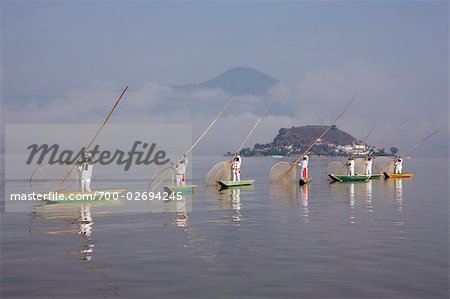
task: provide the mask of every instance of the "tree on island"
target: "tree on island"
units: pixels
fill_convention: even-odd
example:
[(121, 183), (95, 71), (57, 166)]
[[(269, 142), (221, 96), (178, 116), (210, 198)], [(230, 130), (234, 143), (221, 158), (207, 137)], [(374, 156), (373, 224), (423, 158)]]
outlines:
[(390, 150), (391, 154), (395, 156), (397, 154), (398, 150), (398, 148), (396, 147), (390, 147)]

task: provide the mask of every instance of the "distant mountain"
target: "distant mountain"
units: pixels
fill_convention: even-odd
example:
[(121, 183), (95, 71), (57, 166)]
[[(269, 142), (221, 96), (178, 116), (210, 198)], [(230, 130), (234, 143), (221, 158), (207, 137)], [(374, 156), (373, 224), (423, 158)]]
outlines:
[(214, 78), (197, 84), (182, 86), (177, 86), (177, 88), (219, 88), (232, 95), (245, 95), (249, 94), (252, 95), (265, 96), (272, 87), (279, 83), (279, 81), (255, 69), (242, 67), (236, 67), (226, 71)]
[[(327, 126), (310, 125), (306, 126), (298, 127), (293, 127), (289, 129), (285, 128), (280, 129), (278, 135), (274, 139), (272, 146), (289, 146), (291, 145), (296, 148), (300, 148), (308, 146), (314, 142), (327, 128)], [(328, 131), (322, 139), (322, 142), (325, 143), (337, 145), (351, 145), (352, 143), (357, 141), (354, 137), (347, 133), (338, 129), (336, 126)]]

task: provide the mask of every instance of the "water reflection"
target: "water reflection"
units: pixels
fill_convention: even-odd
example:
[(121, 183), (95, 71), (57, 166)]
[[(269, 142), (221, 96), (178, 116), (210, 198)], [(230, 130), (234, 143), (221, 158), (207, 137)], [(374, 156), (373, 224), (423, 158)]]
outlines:
[[(84, 243), (76, 254), (84, 261), (91, 261), (94, 247), (94, 241), (93, 237), (94, 223), (90, 205), (77, 205), (45, 204), (33, 207), (29, 216), (30, 223), (32, 227), (38, 227), (38, 229), (30, 229), (30, 234), (54, 234), (77, 235), (81, 236), (84, 241)], [(41, 225), (40, 221), (51, 221), (50, 225)]]
[(163, 206), (163, 212), (174, 215), (174, 218), (167, 224), (171, 225), (184, 228), (188, 226), (188, 208), (187, 210), (188, 203), (191, 203), (190, 199), (186, 196), (181, 196), (181, 198), (172, 200), (160, 201)]
[(82, 245), (80, 252), (80, 257), (82, 260), (89, 261), (92, 259), (93, 247), (94, 249), (94, 244), (89, 244), (92, 243), (93, 224), (94, 224), (90, 208), (89, 206), (84, 206), (80, 208), (80, 212), (81, 216), (79, 220), (79, 234), (83, 236), (86, 241), (86, 244)]
[(354, 207), (355, 205), (355, 183), (349, 183), (348, 186), (349, 201), (350, 207), (350, 222), (351, 224), (355, 224), (356, 220)]
[[(373, 204), (373, 194), (372, 190), (374, 182), (370, 181), (365, 182), (359, 182), (337, 183), (333, 183), (329, 184), (330, 191), (333, 196), (336, 200), (336, 202), (347, 203), (349, 208), (349, 222), (353, 224), (357, 223), (358, 219), (363, 219), (372, 222)], [(342, 201), (343, 198), (346, 201)]]
[(186, 198), (184, 197), (180, 200), (175, 201), (175, 207), (176, 215), (175, 222), (176, 226), (181, 227), (187, 227), (188, 223), (188, 215), (186, 207)]
[(300, 187), (301, 201), (301, 216), (305, 223), (308, 223), (309, 221), (309, 206), (308, 208), (309, 201), (308, 203), (309, 198), (308, 189), (308, 185), (304, 185)]
[(220, 189), (218, 193), (222, 209), (231, 209), (232, 213), (231, 218), (232, 221), (238, 224), (242, 220), (241, 209), (241, 190), (254, 190), (254, 186), (248, 186), (243, 188)]
[(232, 220), (235, 222), (240, 222), (241, 220), (241, 214), (240, 210), (241, 210), (240, 191), (242, 190), (238, 189), (234, 189), (231, 194), (232, 196), (231, 200), (232, 204), (232, 212), (233, 210)]
[(274, 198), (285, 198), (296, 199), (297, 197), (297, 185), (295, 184), (271, 184), (269, 185), (269, 189), (270, 195)]
[(365, 184), (366, 198), (366, 212), (371, 213), (373, 212), (372, 197), (372, 181), (370, 180)]
[(394, 184), (395, 195), (396, 209), (398, 212), (402, 212), (403, 210), (403, 186), (402, 179), (396, 179)]
[(353, 208), (355, 205), (355, 183), (349, 183), (348, 186), (349, 202), (351, 207)]

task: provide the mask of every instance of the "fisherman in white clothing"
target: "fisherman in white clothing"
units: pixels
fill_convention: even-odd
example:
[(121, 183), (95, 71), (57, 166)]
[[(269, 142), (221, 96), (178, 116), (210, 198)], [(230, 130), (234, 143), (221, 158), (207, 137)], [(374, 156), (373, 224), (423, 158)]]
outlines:
[(83, 155), (82, 160), (79, 162), (78, 169), (79, 174), (80, 178), (81, 192), (90, 192), (92, 191), (90, 187), (90, 185), (92, 177), (93, 166), (91, 161), (92, 155), (90, 152), (85, 152)]
[(186, 155), (183, 155), (183, 156), (180, 160), (176, 165), (175, 172), (176, 170), (176, 182), (177, 186), (185, 186), (186, 182), (186, 174), (188, 162)]
[(299, 164), (299, 165), (301, 168), (301, 179), (305, 179), (308, 178), (308, 167), (309, 157), (306, 155), (304, 155), (302, 159)]
[(394, 164), (395, 166), (395, 173), (397, 174), (401, 174), (402, 172), (402, 167), (403, 159), (399, 156), (397, 160), (396, 160)]
[(348, 168), (348, 175), (354, 175), (355, 173), (355, 162), (352, 156), (351, 155), (348, 159), (348, 163), (347, 161), (346, 165)]
[(232, 175), (233, 181), (240, 181), (240, 175), (241, 159), (240, 155), (236, 153), (234, 157), (233, 156), (232, 167)]
[(372, 166), (373, 160), (371, 156), (368, 156), (365, 161), (365, 175), (372, 175)]

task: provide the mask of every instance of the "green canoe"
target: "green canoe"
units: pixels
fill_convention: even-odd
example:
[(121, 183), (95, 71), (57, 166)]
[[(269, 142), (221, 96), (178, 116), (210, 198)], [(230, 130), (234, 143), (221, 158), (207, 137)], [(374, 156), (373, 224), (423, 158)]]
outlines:
[(197, 185), (190, 185), (180, 186), (172, 185), (170, 186), (165, 186), (164, 189), (167, 193), (171, 194), (172, 193), (194, 193), (197, 187)]
[(362, 181), (366, 181), (370, 179), (377, 179), (381, 178), (382, 175), (381, 174), (365, 175), (344, 175), (332, 174), (328, 174), (328, 175), (333, 181), (338, 182), (347, 182)]
[(35, 195), (36, 198), (50, 202), (61, 203), (72, 203), (77, 202), (84, 203), (94, 201), (109, 201), (118, 200), (124, 197), (119, 195), (127, 190), (125, 189), (110, 189), (108, 190), (101, 190), (86, 192), (53, 192)]
[(255, 180), (242, 180), (240, 181), (218, 181), (219, 185), (224, 188), (228, 188), (244, 186), (252, 185), (253, 184)]
[(313, 180), (310, 178), (306, 178), (304, 179), (300, 179), (299, 181), (299, 185), (302, 186), (306, 184), (307, 184)]

